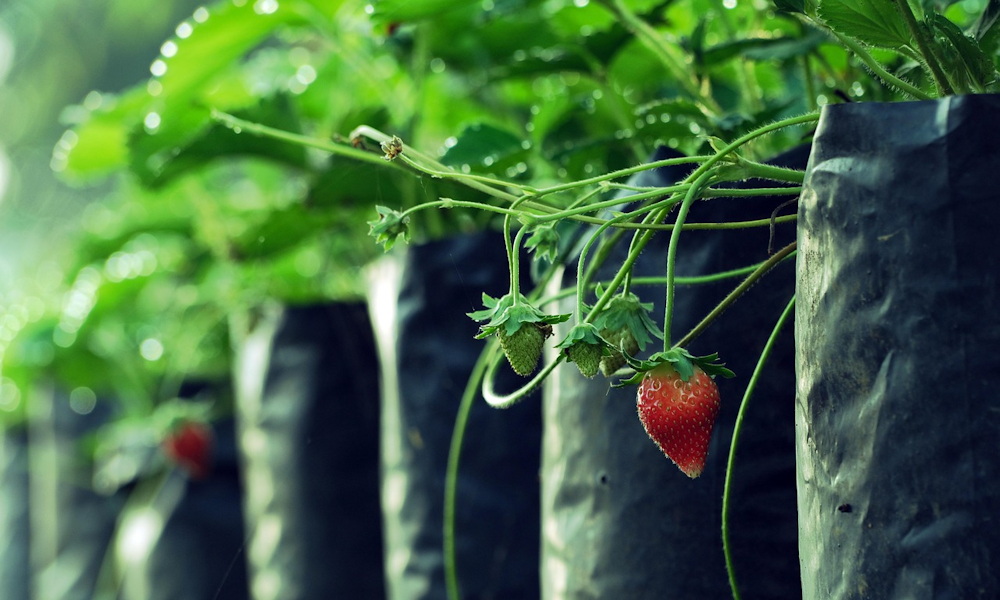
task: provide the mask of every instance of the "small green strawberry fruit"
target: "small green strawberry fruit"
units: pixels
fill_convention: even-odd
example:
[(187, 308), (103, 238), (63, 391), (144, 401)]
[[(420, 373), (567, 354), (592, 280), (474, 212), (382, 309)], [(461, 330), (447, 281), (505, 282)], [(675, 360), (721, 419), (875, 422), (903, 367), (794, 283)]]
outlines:
[(611, 348), (608, 354), (600, 359), (600, 371), (604, 376), (609, 377), (626, 365), (626, 355), (633, 356), (640, 351), (640, 346), (630, 329), (624, 327), (616, 331), (606, 329), (601, 332), (602, 337), (607, 340)]
[(551, 335), (552, 329), (551, 325), (567, 320), (570, 314), (547, 315), (532, 305), (524, 296), (509, 293), (499, 298), (493, 298), (485, 294), (483, 296), (484, 310), (469, 313), (469, 317), (477, 321), (487, 321), (480, 329), (477, 339), (481, 339), (491, 335), (497, 335), (504, 353), (515, 372), (523, 376), (529, 376), (536, 368), (541, 354), (545, 338)]
[(630, 292), (626, 292), (611, 299), (607, 306), (593, 321), (600, 331), (602, 337), (608, 342), (610, 351), (601, 361), (601, 372), (609, 377), (626, 365), (629, 360), (644, 349), (652, 339), (662, 337), (662, 333), (649, 315), (653, 307), (652, 303), (642, 303), (636, 295)]
[(576, 364), (581, 374), (588, 378), (593, 378), (598, 372), (603, 353), (603, 347), (598, 345), (583, 343), (585, 342), (578, 342), (566, 350), (568, 359)]
[(565, 339), (555, 346), (563, 350), (568, 360), (576, 364), (582, 375), (589, 378), (595, 377), (599, 369), (600, 362), (607, 352), (608, 343), (600, 336), (596, 327), (589, 323), (580, 323), (573, 327)]
[(506, 327), (500, 327), (497, 332), (502, 349), (513, 370), (518, 374), (524, 376), (529, 376), (536, 368), (543, 349), (545, 335), (542, 327), (535, 323), (527, 322), (522, 324), (512, 333), (508, 333)]

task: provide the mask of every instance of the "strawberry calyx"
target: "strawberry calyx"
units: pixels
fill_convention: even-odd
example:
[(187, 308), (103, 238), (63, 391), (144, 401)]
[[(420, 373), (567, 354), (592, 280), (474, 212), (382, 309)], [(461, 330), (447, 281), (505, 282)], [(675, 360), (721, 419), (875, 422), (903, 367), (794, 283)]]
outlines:
[[(606, 376), (610, 376), (627, 364), (627, 359), (644, 350), (649, 342), (654, 338), (662, 338), (662, 333), (650, 316), (650, 312), (653, 308), (653, 303), (642, 303), (636, 294), (628, 292), (611, 299), (606, 307), (593, 321), (602, 338), (609, 343), (611, 350), (601, 359), (600, 369)], [(603, 294), (599, 287), (598, 294)]]
[(542, 353), (544, 339), (551, 335), (551, 325), (568, 319), (570, 314), (547, 315), (534, 306), (523, 296), (519, 295), (516, 303), (513, 293), (509, 293), (499, 298), (493, 298), (483, 293), (484, 310), (467, 314), (474, 320), (488, 322), (480, 326), (480, 331), (474, 338), (481, 339), (494, 334), (499, 338), (501, 347), (513, 370), (520, 375), (527, 376), (533, 372)]
[(700, 356), (694, 356), (683, 348), (673, 348), (669, 350), (656, 353), (644, 360), (638, 360), (626, 356), (627, 363), (636, 371), (633, 376), (622, 380), (613, 385), (619, 387), (639, 384), (647, 372), (665, 364), (671, 365), (677, 372), (682, 381), (687, 382), (696, 371), (695, 367), (699, 368), (712, 378), (719, 376), (730, 378), (736, 376), (733, 372), (718, 361), (718, 353)]
[(574, 326), (564, 340), (554, 347), (563, 350), (567, 360), (576, 364), (582, 375), (591, 379), (596, 375), (599, 369), (601, 359), (611, 353), (610, 346), (607, 341), (602, 338), (596, 326), (590, 323), (581, 323)]
[(379, 205), (375, 207), (380, 218), (367, 222), (370, 227), (369, 235), (376, 237), (376, 243), (383, 245), (384, 250), (389, 251), (400, 238), (405, 244), (409, 239), (409, 217), (398, 211), (384, 206)]
[(518, 295), (518, 302), (514, 302), (514, 296), (510, 292), (499, 298), (494, 298), (484, 293), (483, 302), (485, 309), (467, 314), (470, 318), (476, 321), (488, 321), (480, 327), (480, 331), (474, 338), (482, 339), (490, 335), (498, 333), (501, 327), (506, 335), (513, 335), (524, 323), (534, 323), (538, 325), (551, 325), (569, 320), (570, 314), (548, 315), (534, 306), (522, 295)]

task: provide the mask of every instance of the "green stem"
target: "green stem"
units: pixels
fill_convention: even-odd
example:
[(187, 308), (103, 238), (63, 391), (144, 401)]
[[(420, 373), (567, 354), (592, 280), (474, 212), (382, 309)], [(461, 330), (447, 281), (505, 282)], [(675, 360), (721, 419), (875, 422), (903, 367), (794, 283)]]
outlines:
[(719, 116), (724, 112), (712, 96), (704, 92), (698, 80), (691, 75), (692, 71), (689, 66), (675, 56), (672, 49), (661, 33), (657, 31), (628, 7), (622, 0), (605, 0), (601, 2), (613, 12), (625, 28), (629, 31), (655, 54), (667, 71), (699, 107), (706, 116)]
[[(588, 316), (588, 321), (601, 312), (614, 295), (615, 291), (621, 286), (641, 252), (651, 239), (656, 229), (646, 229), (642, 231), (637, 231), (630, 245), (629, 253), (625, 260), (601, 297), (597, 299)], [(665, 216), (667, 208), (655, 213), (650, 213), (652, 222), (657, 222)]]
[[(743, 229), (757, 227), (769, 227), (773, 221), (769, 218), (745, 221), (684, 223), (684, 230), (720, 230)], [(638, 223), (622, 222), (614, 222), (612, 227), (623, 230), (670, 231), (674, 229), (674, 223), (647, 222), (643, 221)], [(578, 216), (572, 218), (578, 222), (601, 226), (609, 220), (596, 217)], [(778, 217), (773, 223), (783, 223), (793, 221), (798, 218), (795, 214)]]
[[(585, 294), (588, 288), (588, 282), (590, 274), (594, 272), (594, 269), (586, 270), (585, 268), (587, 256), (591, 247), (601, 238), (602, 234), (618, 220), (628, 218), (632, 216), (631, 214), (619, 216), (604, 223), (592, 234), (590, 238), (580, 251), (580, 255), (577, 261), (577, 317), (579, 322), (591, 322), (594, 317), (598, 314), (598, 310), (593, 310), (584, 318), (584, 300)], [(630, 269), (625, 271), (627, 280), (630, 276)], [(612, 289), (605, 293), (613, 293)], [(630, 255), (633, 253), (630, 248)]]
[(699, 335), (729, 307), (751, 287), (756, 283), (767, 273), (785, 259), (791, 256), (796, 248), (796, 241), (781, 249), (758, 267), (742, 282), (733, 290), (677, 343), (675, 347), (684, 347)]
[[(386, 166), (386, 162), (380, 155), (348, 145), (315, 138), (278, 129), (242, 119), (226, 113), (213, 109), (211, 115), (212, 119), (237, 132), (245, 132), (287, 142), (305, 147), (315, 148), (329, 153), (364, 162)], [(391, 165), (401, 169), (398, 165)]]
[(804, 182), (804, 178), (805, 174), (803, 170), (794, 169), (766, 164), (739, 157), (738, 159), (738, 165), (748, 171), (745, 178), (757, 178), (775, 181), (800, 184)]
[(850, 38), (833, 31), (829, 32), (838, 39), (838, 41), (852, 52), (878, 77), (888, 84), (895, 87), (916, 99), (921, 100), (931, 99), (930, 95), (906, 81), (891, 74), (876, 60), (871, 55), (861, 44)]
[(771, 354), (779, 334), (789, 317), (793, 312), (795, 299), (793, 295), (775, 325), (760, 355), (757, 363), (748, 383), (738, 411), (731, 440), (723, 491), (721, 523), (723, 548), (729, 581), (734, 600), (740, 600), (739, 588), (737, 584), (730, 540), (729, 513), (731, 498), (732, 478), (735, 459), (735, 454), (750, 398), (756, 387), (766, 361)]
[(772, 132), (788, 127), (814, 122), (818, 120), (820, 115), (817, 111), (767, 124), (747, 133), (720, 149), (713, 155), (703, 162), (693, 173), (689, 175), (686, 181), (692, 181), (724, 159), (738, 148), (752, 140)]
[(444, 567), (447, 595), (450, 600), (459, 600), (461, 596), (458, 578), (455, 536), (458, 476), (463, 441), (473, 403), (493, 354), (493, 340), (482, 351), (474, 366), (461, 398), (456, 416), (451, 439), (444, 483), (443, 536)]
[(698, 192), (714, 174), (713, 170), (702, 173), (686, 193), (677, 215), (668, 245), (666, 272), (667, 279), (666, 288), (666, 296), (664, 318), (664, 351), (670, 350), (671, 329), (674, 304), (674, 285), (677, 249), (681, 232), (691, 205), (698, 196)]
[(702, 192), (701, 198), (730, 198), (743, 197), (766, 196), (796, 196), (802, 193), (802, 186), (796, 186), (794, 187), (760, 188), (740, 189), (742, 188), (710, 188)]
[(512, 244), (508, 246), (508, 255), (510, 267), (510, 275), (511, 279), (510, 286), (513, 301), (513, 305), (516, 306), (520, 304), (520, 277), (519, 273), (520, 263), (520, 249), (527, 227), (520, 227), (516, 233)]
[[(399, 156), (406, 164), (434, 178), (461, 180), (469, 182), (476, 182), (496, 188), (503, 187), (514, 187), (522, 194), (532, 195), (537, 191), (533, 188), (483, 175), (455, 171), (424, 155), (420, 162), (408, 157), (405, 150)], [(432, 166), (428, 166), (422, 162), (432, 161)], [(503, 196), (506, 200), (514, 195)]]
[(458, 208), (469, 208), (502, 214), (508, 216), (518, 217), (522, 214), (515, 210), (477, 202), (456, 200), (442, 197), (435, 201), (428, 201), (409, 208), (401, 213), (402, 217), (406, 217), (423, 210), (431, 208), (441, 208), (445, 209)]
[(917, 48), (939, 91), (943, 95), (953, 95), (954, 91), (946, 75), (938, 62), (936, 54), (932, 50), (932, 42), (928, 38), (925, 31), (917, 22), (916, 18), (909, 5), (909, 0), (893, 0), (897, 7), (910, 33), (910, 37), (916, 42)]
[(598, 202), (584, 206), (578, 206), (550, 214), (536, 217), (537, 222), (544, 222), (555, 221), (586, 214), (607, 208), (611, 208), (630, 203), (680, 192), (685, 192), (689, 188), (689, 184), (679, 184), (672, 186), (652, 189), (642, 192)]
[(540, 385), (563, 359), (565, 354), (559, 353), (553, 361), (547, 364), (530, 380), (518, 389), (507, 394), (500, 394), (496, 392), (494, 382), (496, 370), (503, 362), (503, 355), (499, 350), (499, 343), (491, 343), (491, 355), (490, 364), (483, 379), (482, 394), (485, 400), (491, 407), (501, 409), (510, 407), (524, 399), (539, 385)]
[(535, 194), (536, 197), (589, 185), (626, 177), (641, 172), (663, 167), (686, 164), (699, 163), (711, 159), (714, 155), (699, 155), (701, 156), (683, 157), (659, 160), (621, 169), (590, 178), (539, 189)]

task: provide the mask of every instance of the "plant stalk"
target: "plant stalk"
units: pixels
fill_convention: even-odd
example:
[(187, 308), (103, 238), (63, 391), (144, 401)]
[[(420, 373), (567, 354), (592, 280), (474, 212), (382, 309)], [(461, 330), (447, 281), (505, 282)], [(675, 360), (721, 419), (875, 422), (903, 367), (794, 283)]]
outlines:
[(765, 363), (771, 354), (779, 334), (794, 309), (795, 297), (793, 296), (786, 306), (775, 325), (760, 355), (757, 363), (749, 381), (740, 405), (735, 423), (731, 441), (724, 484), (721, 521), (723, 548), (728, 576), (732, 594), (734, 600), (740, 600), (740, 595), (736, 577), (730, 541), (729, 510), (731, 499), (732, 476), (735, 459), (735, 454), (750, 398), (754, 392)]

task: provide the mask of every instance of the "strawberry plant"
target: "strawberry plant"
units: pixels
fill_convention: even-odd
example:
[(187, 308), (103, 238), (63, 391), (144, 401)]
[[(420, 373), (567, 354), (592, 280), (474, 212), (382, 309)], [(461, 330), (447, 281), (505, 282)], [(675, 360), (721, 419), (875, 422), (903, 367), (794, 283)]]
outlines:
[[(709, 348), (701, 358), (688, 351), (734, 302), (797, 251), (795, 242), (774, 250), (768, 240), (797, 220), (784, 198), (800, 193), (804, 171), (767, 164), (766, 157), (809, 140), (823, 105), (843, 101), (894, 101), (997, 90), (997, 1), (951, 3), (896, 0), (778, 0), (763, 8), (759, 3), (635, 0), (462, 2), (434, 0), (381, 0), (364, 7), (326, 0), (286, 0), (281, 3), (224, 1), (197, 9), (164, 45), (147, 81), (69, 111), (74, 122), (55, 150), (53, 164), (67, 179), (118, 179), (125, 193), (122, 209), (108, 201), (108, 213), (181, 208), (165, 227), (141, 222), (112, 240), (93, 235), (95, 264), (74, 264), (67, 294), (108, 287), (87, 309), (52, 317), (48, 331), (68, 356), (57, 367), (79, 382), (98, 375), (88, 365), (112, 363), (137, 341), (173, 339), (146, 332), (188, 331), (191, 314), (203, 315), (214, 335), (242, 341), (267, 303), (357, 298), (365, 292), (361, 270), (384, 250), (482, 229), (502, 231), (510, 276), (507, 294), (486, 297), (466, 315), (478, 323), (484, 350), (458, 411), (460, 420), (477, 391), (495, 408), (517, 404), (565, 362), (587, 379), (637, 386), (637, 418), (657, 447), (692, 479), (702, 474), (719, 405), (737, 400), (718, 396), (713, 378), (735, 376), (746, 386), (742, 413), (757, 376), (725, 369), (728, 348)], [(681, 239), (691, 231), (762, 231), (760, 246), (747, 248), (742, 267), (722, 272), (676, 273)], [(127, 382), (93, 381), (93, 386), (128, 387), (154, 404), (165, 395), (157, 385), (201, 368), (217, 368), (229, 358), (212, 353), (212, 359), (160, 371), (139, 360)], [(107, 275), (152, 233), (167, 256), (138, 284), (116, 296)], [(730, 292), (702, 311), (688, 332), (675, 331), (677, 298), (684, 286), (734, 281)], [(703, 203), (751, 202), (762, 197), (754, 219), (705, 221), (697, 217)], [(666, 260), (655, 277), (641, 277), (635, 268), (652, 241), (667, 240)], [(634, 178), (667, 167), (684, 173), (669, 185), (640, 185)], [(506, 364), (525, 380), (519, 389), (498, 392), (493, 378)], [(451, 595), (459, 594), (453, 543), (446, 558)], [(459, 426), (449, 473), (452, 493), (462, 444)], [(196, 287), (198, 294), (174, 293), (159, 278)], [(659, 147), (675, 148), (678, 156), (649, 161)], [(654, 315), (650, 294), (663, 300), (663, 313)], [(530, 272), (535, 289), (522, 289), (522, 276)], [(729, 467), (736, 450), (738, 425), (730, 445)], [(191, 356), (171, 348), (170, 358)]]

